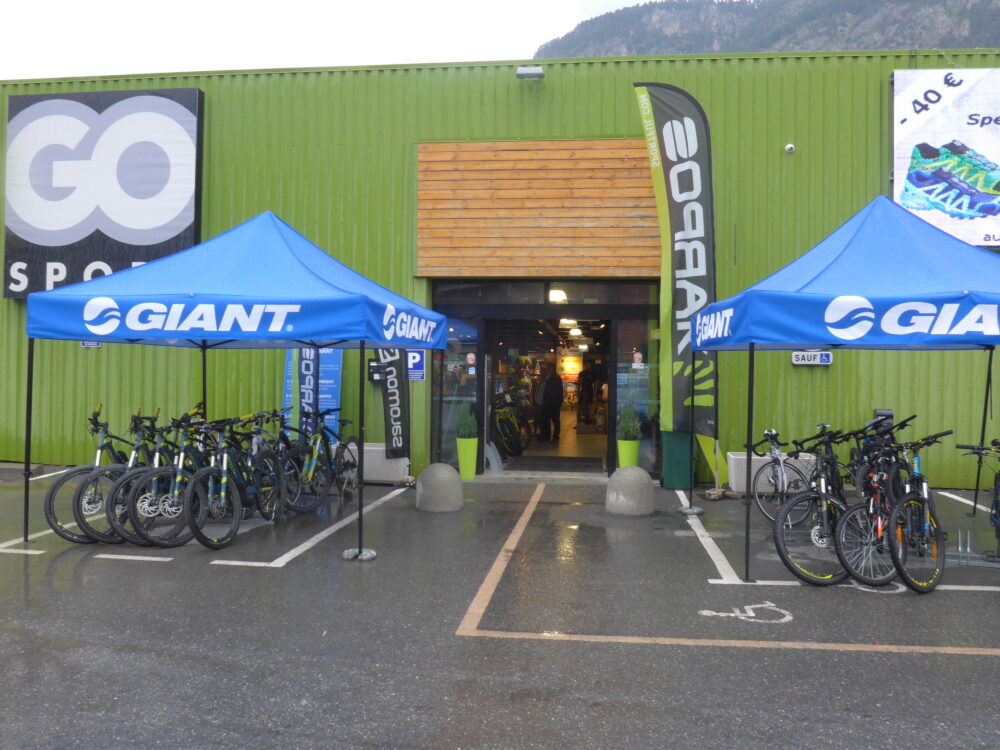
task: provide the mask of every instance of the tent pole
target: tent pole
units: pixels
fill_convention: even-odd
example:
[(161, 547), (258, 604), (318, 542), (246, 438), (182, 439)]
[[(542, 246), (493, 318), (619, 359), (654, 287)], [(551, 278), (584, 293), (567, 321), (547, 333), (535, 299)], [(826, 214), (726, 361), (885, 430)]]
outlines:
[(688, 506), (681, 509), (681, 513), (688, 515), (704, 515), (704, 509), (694, 504), (695, 476), (695, 361), (696, 354), (692, 343), (690, 364), (691, 368), (689, 394), (690, 403), (689, 418), (689, 485)]
[(359, 479), (358, 490), (358, 545), (359, 555), (364, 548), (363, 541), (363, 509), (364, 475), (365, 437), (365, 401), (366, 351), (365, 342), (361, 340), (359, 350), (359, 446), (358, 469)]
[(755, 344), (750, 342), (748, 350), (749, 354), (747, 396), (748, 401), (747, 408), (746, 460), (745, 475), (745, 491), (744, 495), (745, 513), (745, 568), (744, 581), (750, 583), (750, 552), (751, 486), (752, 463), (751, 465), (753, 438), (754, 397), (755, 357)]
[[(995, 347), (991, 345), (987, 347), (988, 355), (988, 361), (981, 428), (979, 445), (984, 445), (989, 405), (992, 387), (992, 378), (993, 356)], [(972, 512), (968, 516), (976, 517), (978, 496), (980, 489), (981, 475), (983, 464), (983, 456), (981, 453), (978, 457), (976, 481)]]
[(26, 396), (24, 453), (23, 484), (23, 542), (28, 543), (29, 525), (29, 485), (31, 473), (30, 467), (32, 431), (33, 380), (34, 352), (34, 338), (29, 337), (27, 351)]
[(203, 416), (206, 422), (208, 418), (207, 401), (207, 342), (203, 340), (201, 348), (201, 365), (202, 387), (202, 396)]

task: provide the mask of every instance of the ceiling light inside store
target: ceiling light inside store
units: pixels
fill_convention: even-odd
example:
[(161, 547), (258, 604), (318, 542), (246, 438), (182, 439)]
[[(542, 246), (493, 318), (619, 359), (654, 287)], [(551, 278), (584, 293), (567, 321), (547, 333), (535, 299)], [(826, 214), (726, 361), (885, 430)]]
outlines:
[(567, 327), (577, 326), (577, 320), (563, 318), (559, 322), (560, 326)]
[(567, 296), (564, 290), (558, 289), (549, 289), (549, 301), (555, 303), (566, 303), (568, 300)]
[(579, 344), (578, 347), (581, 351), (588, 351), (589, 349), (589, 345), (587, 344)]
[(581, 329), (577, 328), (572, 328), (569, 332), (571, 336), (578, 336), (582, 335), (582, 333)]

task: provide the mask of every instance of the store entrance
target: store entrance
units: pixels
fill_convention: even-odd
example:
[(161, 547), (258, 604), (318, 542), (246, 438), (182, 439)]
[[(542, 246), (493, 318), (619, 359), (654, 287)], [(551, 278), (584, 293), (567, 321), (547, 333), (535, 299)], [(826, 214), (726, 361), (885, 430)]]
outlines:
[[(459, 467), (458, 441), (476, 438), (475, 473), (515, 471), (613, 473), (618, 465), (617, 444), (619, 416), (628, 411), (630, 425), (638, 425), (638, 465), (657, 479), (660, 473), (662, 448), (659, 418), (659, 287), (655, 281), (503, 280), (454, 279), (433, 282), (433, 309), (448, 315), (448, 346), (432, 355), (431, 460)], [(553, 367), (555, 397), (562, 391), (562, 406), (552, 410), (535, 401), (542, 383), (544, 365)], [(503, 446), (504, 432), (521, 434), (520, 446)], [(472, 443), (462, 442), (467, 467)]]
[(489, 366), (487, 388), (491, 396), (492, 441), (505, 471), (527, 471), (605, 473), (608, 469), (608, 382), (611, 326), (608, 320), (583, 320), (562, 317), (531, 319), (493, 319), (484, 321)]

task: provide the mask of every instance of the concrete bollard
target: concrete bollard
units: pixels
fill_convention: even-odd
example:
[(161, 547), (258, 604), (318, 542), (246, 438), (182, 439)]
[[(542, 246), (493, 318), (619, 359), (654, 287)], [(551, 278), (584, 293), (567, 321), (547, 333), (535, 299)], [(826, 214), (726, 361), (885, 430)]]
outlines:
[(613, 514), (638, 516), (652, 514), (654, 510), (653, 488), (651, 476), (644, 470), (635, 466), (618, 468), (609, 479), (606, 497), (606, 511)]
[(463, 495), (463, 485), (457, 470), (448, 464), (436, 463), (430, 465), (421, 472), (416, 483), (416, 509), (420, 511), (436, 512), (453, 511), (461, 510), (464, 504)]

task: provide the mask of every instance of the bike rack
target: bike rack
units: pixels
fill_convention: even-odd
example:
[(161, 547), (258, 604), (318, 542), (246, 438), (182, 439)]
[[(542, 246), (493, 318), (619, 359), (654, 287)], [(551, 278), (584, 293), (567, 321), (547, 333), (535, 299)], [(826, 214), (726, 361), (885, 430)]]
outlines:
[(972, 531), (959, 529), (957, 533), (957, 545), (955, 550), (948, 553), (949, 562), (962, 566), (973, 566), (1000, 569), (1000, 549), (996, 552), (972, 552), (971, 541)]

